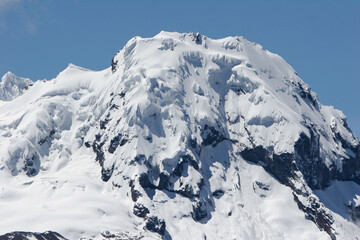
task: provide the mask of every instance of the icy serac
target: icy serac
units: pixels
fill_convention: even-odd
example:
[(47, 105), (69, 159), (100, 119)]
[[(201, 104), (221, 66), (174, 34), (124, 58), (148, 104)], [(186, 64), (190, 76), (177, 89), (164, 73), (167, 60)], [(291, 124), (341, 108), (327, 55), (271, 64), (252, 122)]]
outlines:
[[(342, 112), (319, 102), (316, 95), (281, 57), (241, 37), (231, 37), (215, 40), (193, 33), (186, 34), (162, 32), (152, 38), (133, 37), (115, 56), (110, 67), (102, 71), (93, 71), (70, 65), (53, 80), (30, 83), (8, 74), (2, 79), (1, 98), (0, 107), (0, 212), (10, 217), (0, 220), (0, 234), (17, 231), (44, 232), (50, 230), (70, 239), (307, 239), (356, 239), (360, 234), (360, 146), (359, 141), (346, 124), (346, 118)], [(19, 80), (10, 87), (4, 87), (8, 78)]]

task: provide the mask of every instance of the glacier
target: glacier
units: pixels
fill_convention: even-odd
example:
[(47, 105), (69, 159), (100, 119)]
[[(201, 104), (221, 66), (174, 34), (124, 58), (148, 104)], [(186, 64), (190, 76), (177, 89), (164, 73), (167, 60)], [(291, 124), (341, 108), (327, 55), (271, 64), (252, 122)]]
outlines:
[(71, 64), (54, 79), (33, 81), (7, 73), (0, 84), (0, 213), (0, 235), (18, 231), (39, 232), (53, 231), (68, 239), (356, 239), (360, 234), (360, 142), (346, 124), (346, 116), (334, 107), (322, 105), (313, 91), (281, 57), (240, 36), (214, 39), (195, 33), (161, 32), (152, 38), (133, 37), (114, 57), (109, 68), (101, 71), (94, 71)]

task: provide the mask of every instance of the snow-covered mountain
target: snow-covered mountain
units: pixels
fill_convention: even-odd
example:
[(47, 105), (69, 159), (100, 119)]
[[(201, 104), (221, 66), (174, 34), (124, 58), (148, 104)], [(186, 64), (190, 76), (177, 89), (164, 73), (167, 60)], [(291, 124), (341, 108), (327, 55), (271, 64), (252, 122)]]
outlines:
[(186, 34), (162, 32), (152, 38), (133, 37), (115, 56), (110, 67), (102, 71), (92, 71), (71, 64), (53, 80), (30, 82), (10, 74), (3, 77), (0, 103), (0, 213), (0, 235), (17, 231), (36, 232), (53, 231), (68, 239), (355, 239), (360, 236), (360, 142), (347, 126), (344, 114), (330, 106), (322, 105), (313, 91), (281, 57), (241, 37), (231, 37), (215, 40), (193, 33)]
[(26, 78), (19, 77), (10, 72), (7, 72), (2, 78), (0, 84), (0, 100), (6, 101), (10, 101), (22, 94), (24, 90), (28, 89), (33, 83), (30, 79)]

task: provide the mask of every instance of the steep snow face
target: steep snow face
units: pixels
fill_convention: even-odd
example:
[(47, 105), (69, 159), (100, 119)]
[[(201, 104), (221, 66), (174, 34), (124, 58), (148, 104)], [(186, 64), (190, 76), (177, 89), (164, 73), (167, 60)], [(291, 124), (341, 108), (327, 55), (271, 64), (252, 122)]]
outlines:
[(0, 100), (7, 101), (9, 101), (17, 97), (22, 94), (24, 90), (25, 90), (33, 84), (33, 83), (30, 79), (26, 78), (22, 78), (17, 76), (10, 72), (8, 72), (2, 77), (0, 85)]
[[(251, 162), (253, 154), (260, 161), (269, 166), (271, 161), (265, 158), (296, 153), (296, 168), (290, 169), (301, 173), (312, 188), (322, 188), (328, 186), (336, 174), (343, 180), (355, 179), (359, 183), (358, 166), (350, 170), (348, 165), (357, 159), (359, 142), (346, 125), (346, 118), (341, 112), (331, 107), (323, 106), (318, 102), (317, 97), (282, 58), (265, 50), (261, 47), (240, 37), (212, 40), (199, 35), (170, 33), (163, 32), (151, 39), (133, 38), (114, 59), (113, 63), (122, 63), (113, 65), (113, 70), (117, 69), (115, 73), (122, 76), (121, 91), (130, 95), (130, 104), (125, 104), (125, 108), (135, 127), (140, 126), (141, 135), (157, 138), (148, 144), (152, 150), (160, 148), (171, 154), (148, 152), (142, 152), (149, 148), (139, 147), (139, 154), (157, 157), (153, 161), (160, 165), (165, 159), (174, 157), (174, 146), (187, 150), (187, 142), (205, 146), (213, 146), (225, 139), (232, 143), (232, 153), (240, 153)], [(317, 162), (317, 168), (311, 169), (312, 162)], [(328, 176), (321, 169), (330, 169)], [(261, 148), (264, 153), (252, 151)], [(289, 165), (293, 159), (288, 159)]]
[[(71, 65), (51, 81), (39, 81), (10, 102), (0, 102), (0, 199), (0, 211), (13, 217), (0, 221), (0, 233), (15, 231), (56, 231), (67, 238), (109, 238), (220, 239), (353, 239), (360, 234), (360, 229), (355, 223), (360, 218), (356, 191), (337, 191), (331, 184), (332, 180), (353, 182), (342, 185), (351, 188), (360, 183), (360, 160), (359, 141), (347, 126), (344, 114), (332, 107), (321, 105), (317, 97), (282, 58), (241, 37), (232, 37), (215, 40), (200, 35), (162, 32), (152, 38), (133, 37), (114, 57), (110, 68), (97, 72)], [(333, 204), (345, 203), (347, 208), (336, 208)], [(46, 226), (40, 221), (45, 215), (48, 220)]]

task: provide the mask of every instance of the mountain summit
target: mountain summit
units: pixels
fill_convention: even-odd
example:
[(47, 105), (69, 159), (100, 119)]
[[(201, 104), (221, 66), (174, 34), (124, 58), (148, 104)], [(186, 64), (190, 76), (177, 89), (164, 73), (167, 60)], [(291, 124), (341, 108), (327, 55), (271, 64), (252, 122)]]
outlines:
[(32, 85), (32, 81), (30, 79), (26, 78), (22, 78), (17, 76), (10, 72), (7, 72), (2, 78), (0, 84), (0, 100), (7, 101), (13, 100), (13, 99), (22, 94), (24, 90), (25, 90)]
[[(21, 84), (15, 85), (24, 90), (10, 101), (0, 101), (0, 212), (7, 217), (0, 220), (0, 235), (17, 231), (39, 232), (54, 231), (69, 239), (354, 239), (360, 234), (358, 222), (360, 218), (360, 142), (347, 126), (344, 114), (330, 106), (322, 105), (313, 91), (281, 57), (239, 36), (215, 40), (196, 33), (178, 33), (162, 32), (152, 38), (133, 37), (114, 57), (109, 68), (102, 71), (92, 71), (71, 64), (54, 79), (47, 81), (38, 81), (25, 90)], [(5, 89), (1, 96), (7, 96), (10, 91)]]

